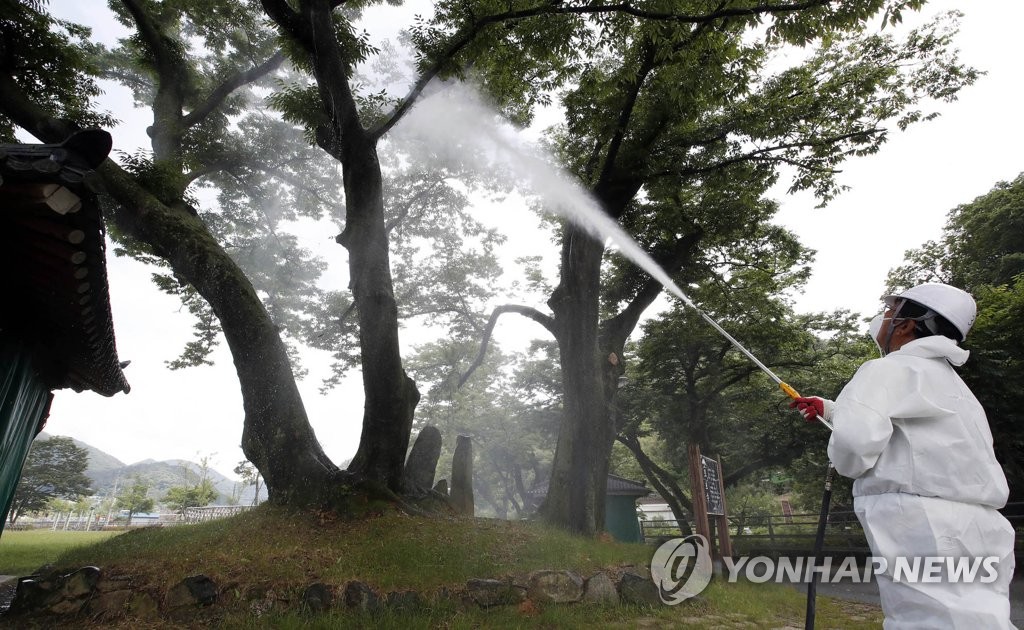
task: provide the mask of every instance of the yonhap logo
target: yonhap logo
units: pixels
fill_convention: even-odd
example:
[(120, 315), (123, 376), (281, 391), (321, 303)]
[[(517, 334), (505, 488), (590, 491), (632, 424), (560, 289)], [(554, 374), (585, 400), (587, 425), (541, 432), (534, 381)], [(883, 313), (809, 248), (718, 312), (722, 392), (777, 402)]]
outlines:
[(691, 535), (684, 538), (674, 538), (662, 544), (655, 552), (651, 561), (651, 571), (652, 579), (658, 587), (660, 600), (665, 604), (672, 605), (678, 604), (702, 592), (709, 585), (713, 571), (709, 545), (706, 538), (701, 535)]

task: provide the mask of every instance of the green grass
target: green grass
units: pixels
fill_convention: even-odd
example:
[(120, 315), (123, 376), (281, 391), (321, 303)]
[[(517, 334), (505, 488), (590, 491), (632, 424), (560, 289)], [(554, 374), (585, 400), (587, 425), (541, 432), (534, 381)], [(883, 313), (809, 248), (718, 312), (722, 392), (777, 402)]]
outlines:
[[(313, 617), (296, 612), (269, 614), (259, 618), (235, 615), (220, 620), (221, 627), (242, 630), (272, 629), (299, 630), (307, 628), (327, 630), (368, 627), (401, 630), (440, 628), (463, 629), (481, 628), (496, 629), (541, 628), (613, 628), (632, 629), (640, 627), (693, 629), (768, 628), (804, 628), (805, 595), (783, 585), (715, 582), (703, 593), (704, 601), (654, 608), (591, 605), (511, 607), (485, 610), (443, 607), (412, 614), (379, 613), (374, 615), (368, 614), (337, 613)], [(876, 607), (819, 597), (816, 624), (819, 629), (877, 630), (882, 624), (881, 614)]]
[(646, 565), (651, 550), (643, 545), (596, 541), (531, 523), (483, 519), (410, 517), (392, 512), (362, 520), (347, 520), (313, 515), (267, 506), (234, 517), (191, 526), (137, 529), (87, 549), (71, 549), (59, 559), (60, 564), (108, 566), (123, 574), (160, 576), (172, 583), (198, 571), (223, 584), (258, 575), (267, 585), (305, 583), (316, 580), (337, 584), (357, 578), (384, 590), (398, 588), (429, 589), (460, 584), (471, 577), (494, 577), (517, 574), (553, 566), (587, 573), (609, 565), (631, 564)]
[(0, 575), (27, 575), (43, 565), (54, 562), (61, 554), (70, 549), (103, 541), (118, 533), (94, 531), (86, 532), (38, 530), (27, 530), (23, 531), (5, 531), (0, 538)]
[[(467, 579), (520, 576), (541, 568), (572, 569), (586, 577), (605, 567), (646, 566), (654, 548), (575, 536), (534, 523), (461, 518), (420, 518), (389, 512), (355, 521), (265, 506), (233, 518), (190, 526), (139, 529), (109, 538), (97, 544), (66, 549), (55, 562), (61, 567), (100, 566), (107, 575), (131, 575), (134, 588), (148, 592), (159, 602), (168, 589), (186, 576), (202, 573), (222, 587), (219, 603), (204, 612), (210, 625), (232, 628), (403, 628), (632, 628), (640, 626), (691, 628), (803, 627), (804, 596), (786, 585), (713, 582), (699, 603), (652, 609), (628, 607), (526, 605), (485, 610), (444, 602), (414, 613), (359, 614), (341, 610), (312, 618), (293, 609), (305, 587), (315, 581), (339, 587), (356, 578), (382, 591), (414, 589), (428, 596), (439, 587), (461, 587)], [(846, 603), (819, 598), (818, 628), (876, 629), (881, 621), (876, 608), (851, 614)], [(277, 601), (290, 600), (289, 608), (256, 613), (250, 594), (274, 591)], [(129, 619), (121, 627), (134, 627)]]

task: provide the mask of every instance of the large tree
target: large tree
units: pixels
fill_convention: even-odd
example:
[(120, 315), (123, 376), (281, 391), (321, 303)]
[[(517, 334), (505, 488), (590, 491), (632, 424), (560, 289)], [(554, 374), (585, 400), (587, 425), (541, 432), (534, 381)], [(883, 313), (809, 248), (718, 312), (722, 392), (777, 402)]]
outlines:
[(33, 442), (21, 472), (21, 476), (14, 494), (8, 519), (11, 524), (15, 523), (18, 517), (25, 513), (43, 509), (51, 499), (58, 498), (74, 501), (90, 493), (91, 480), (84, 474), (88, 464), (88, 451), (75, 445), (71, 438), (56, 436)]
[[(901, 40), (869, 31), (870, 20), (894, 24), (903, 9), (920, 7), (918, 2), (812, 2), (796, 4), (730, 3), (713, 7), (696, 1), (679, 6), (671, 16), (644, 4), (616, 14), (611, 7), (601, 7), (591, 22), (582, 19), (594, 9), (568, 4), (533, 8), (538, 14), (572, 12), (584, 42), (571, 48), (585, 52), (558, 66), (575, 80), (561, 95), (567, 122), (554, 136), (559, 156), (608, 215), (628, 231), (683, 286), (707, 276), (705, 267), (728, 264), (707, 254), (727, 243), (744, 243), (770, 220), (775, 208), (762, 197), (786, 167), (792, 190), (811, 189), (825, 202), (841, 189), (836, 169), (847, 157), (877, 152), (892, 125), (901, 128), (928, 117), (920, 108), (924, 98), (950, 99), (977, 74), (957, 61), (947, 23), (931, 24)], [(549, 520), (585, 533), (601, 528), (608, 457), (614, 437), (613, 414), (625, 342), (663, 287), (620, 258), (608, 255), (604, 242), (579, 225), (566, 225), (562, 230), (560, 281), (546, 302), (551, 314), (527, 306), (505, 307), (503, 311), (525, 314), (546, 326), (559, 343), (565, 411), (545, 513)], [(777, 52), (805, 46), (805, 61), (775, 72)], [(502, 66), (482, 64), (489, 81), (497, 81)], [(493, 37), (515, 40), (532, 24)]]
[[(163, 278), (165, 288), (180, 290), (188, 302), (193, 291), (199, 294), (220, 323), (233, 356), (246, 414), (242, 450), (259, 466), (278, 501), (302, 503), (316, 500), (337, 470), (316, 443), (296, 387), (286, 344), (256, 288), (218, 239), (227, 232), (239, 237), (238, 244), (266, 251), (265, 243), (275, 243), (272, 225), (254, 236), (223, 230), (224, 216), (242, 209), (228, 205), (223, 213), (198, 211), (190, 185), (217, 174), (243, 183), (263, 178), (263, 193), (293, 175), (298, 165), (308, 160), (299, 142), (282, 149), (246, 145), (243, 139), (270, 134), (273, 125), (253, 117), (232, 121), (249, 99), (244, 89), (263, 80), (282, 63), (284, 56), (275, 50), (273, 35), (262, 26), (258, 13), (245, 3), (160, 3), (143, 0), (110, 3), (116, 15), (134, 34), (109, 52), (86, 40), (89, 31), (55, 20), (38, 7), (19, 5), (0, 18), (0, 26), (18, 36), (6, 39), (0, 64), (1, 108), (7, 128), (18, 126), (45, 142), (58, 143), (79, 127), (101, 123), (81, 97), (97, 94), (94, 77), (104, 72), (132, 86), (137, 100), (152, 107), (153, 123), (148, 129), (153, 152), (126, 156), (122, 167), (110, 159), (98, 168), (107, 192), (113, 200), (111, 231), (129, 253), (169, 266), (173, 279)], [(203, 360), (204, 342), (189, 349), (183, 361)], [(292, 243), (272, 249), (284, 256), (303, 257)], [(206, 308), (191, 298), (194, 310), (202, 316)], [(257, 214), (261, 209), (254, 203), (246, 211)], [(193, 49), (193, 42), (203, 42), (202, 50)], [(76, 95), (67, 101), (62, 96), (69, 91)], [(48, 43), (42, 52), (36, 41)]]
[[(21, 6), (0, 17), (0, 25), (9, 33), (2, 67), (4, 132), (18, 125), (45, 141), (56, 142), (78, 126), (110, 122), (90, 112), (88, 98), (98, 93), (92, 76), (116, 80), (132, 90), (136, 104), (152, 109), (154, 122), (148, 129), (152, 150), (122, 156), (123, 167), (109, 161), (100, 169), (108, 192), (114, 201), (111, 230), (121, 251), (166, 268), (154, 278), (163, 290), (179, 295), (198, 319), (196, 338), (171, 368), (204, 363), (222, 330), (232, 353), (245, 408), (242, 449), (263, 475), (273, 501), (299, 504), (332, 501), (345, 477), (323, 453), (310, 428), (297, 388), (294, 340), (301, 338), (333, 351), (342, 365), (360, 354), (351, 317), (356, 302), (343, 291), (325, 292), (316, 284), (323, 264), (312, 258), (281, 225), (301, 217), (348, 220), (336, 164), (306, 140), (299, 129), (266, 107), (268, 102), (294, 120), (310, 92), (301, 77), (289, 75), (275, 37), (256, 3), (114, 0), (109, 7), (132, 34), (109, 50), (87, 41), (87, 30), (55, 20), (37, 7)], [(459, 211), (467, 205), (439, 170), (428, 176), (406, 169), (394, 176), (386, 193), (392, 212), (384, 228), (407, 239), (443, 239), (444, 263), (421, 269), (401, 287), (416, 295), (406, 301), (429, 312), (435, 320), (444, 319), (441, 306), (428, 304), (427, 295), (461, 291), (463, 299), (451, 326), (471, 326), (476, 289), (467, 282), (498, 239)], [(372, 364), (380, 337), (371, 331), (365, 355)], [(465, 252), (460, 236), (483, 241), (473, 256)], [(376, 464), (361, 472), (394, 490), (393, 478), (374, 477)], [(414, 269), (408, 247), (398, 253), (405, 269)], [(355, 43), (360, 55), (368, 49), (363, 43)], [(369, 426), (365, 441), (377, 439)], [(202, 188), (217, 193), (213, 203)], [(55, 58), (57, 72), (46, 72)]]

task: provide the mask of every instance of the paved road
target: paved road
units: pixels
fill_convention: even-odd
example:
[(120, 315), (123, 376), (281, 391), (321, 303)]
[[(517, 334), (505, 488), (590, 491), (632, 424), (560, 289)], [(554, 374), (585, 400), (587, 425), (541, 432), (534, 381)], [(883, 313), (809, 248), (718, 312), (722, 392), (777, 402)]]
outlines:
[[(818, 594), (860, 602), (879, 605), (879, 597), (877, 582), (872, 581), (865, 583), (858, 583), (846, 582), (822, 584), (818, 584), (817, 590)], [(1024, 576), (1019, 575), (1020, 571), (1018, 571), (1018, 576), (1011, 584), (1010, 592), (1011, 604), (1011, 621), (1019, 628), (1024, 630)], [(796, 584), (795, 587), (802, 592), (806, 592), (806, 584)]]

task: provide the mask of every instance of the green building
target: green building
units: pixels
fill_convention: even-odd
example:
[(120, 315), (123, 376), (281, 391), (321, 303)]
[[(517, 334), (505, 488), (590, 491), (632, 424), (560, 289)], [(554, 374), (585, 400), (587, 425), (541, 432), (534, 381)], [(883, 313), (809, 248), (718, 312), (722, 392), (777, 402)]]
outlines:
[(59, 145), (37, 144), (0, 144), (0, 265), (5, 293), (0, 311), (0, 527), (2, 531), (29, 447), (46, 422), (54, 390), (68, 388), (77, 391), (90, 390), (105, 396), (129, 391), (115, 347), (105, 262), (105, 232), (97, 197), (100, 182), (94, 170), (105, 160), (113, 144), (109, 133), (99, 130), (87, 130), (75, 134)]
[[(640, 483), (610, 473), (607, 478), (607, 485), (605, 497), (605, 522), (604, 529), (615, 539), (622, 542), (642, 542), (642, 538), (637, 511), (637, 500), (651, 493), (651, 490)], [(534, 504), (539, 506), (548, 493), (548, 480), (534, 486), (529, 492)]]
[(605, 530), (617, 540), (624, 542), (639, 542), (643, 541), (637, 513), (637, 500), (652, 492), (641, 483), (617, 476), (609, 474), (607, 485), (605, 505)]

